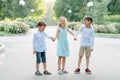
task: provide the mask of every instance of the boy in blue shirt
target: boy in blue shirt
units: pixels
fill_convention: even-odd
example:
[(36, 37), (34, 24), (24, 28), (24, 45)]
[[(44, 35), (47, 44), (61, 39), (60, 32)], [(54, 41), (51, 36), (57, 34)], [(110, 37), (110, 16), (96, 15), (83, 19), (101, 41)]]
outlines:
[(34, 32), (33, 41), (33, 54), (36, 54), (36, 70), (35, 75), (42, 75), (42, 74), (39, 70), (39, 64), (42, 62), (43, 63), (44, 71), (43, 73), (46, 75), (51, 75), (51, 73), (47, 71), (46, 66), (46, 38), (45, 40), (46, 37), (52, 40), (53, 40), (53, 38), (48, 36), (44, 31), (46, 27), (46, 24), (43, 22), (38, 22), (37, 26), (38, 30), (35, 34)]
[[(89, 59), (91, 55), (91, 51), (93, 51), (94, 39), (94, 31), (92, 27), (91, 26), (91, 25), (93, 21), (94, 20), (90, 17), (85, 17), (84, 20), (84, 26), (82, 26), (76, 34), (76, 36), (81, 32), (82, 33), (81, 36), (80, 48), (79, 52), (78, 67), (79, 68), (75, 69), (74, 73), (76, 73), (76, 74), (80, 72), (80, 68), (81, 62), (84, 54), (85, 52), (86, 60), (86, 67), (85, 72), (87, 73), (91, 73), (91, 70), (89, 68)], [(75, 39), (76, 41), (76, 38)]]

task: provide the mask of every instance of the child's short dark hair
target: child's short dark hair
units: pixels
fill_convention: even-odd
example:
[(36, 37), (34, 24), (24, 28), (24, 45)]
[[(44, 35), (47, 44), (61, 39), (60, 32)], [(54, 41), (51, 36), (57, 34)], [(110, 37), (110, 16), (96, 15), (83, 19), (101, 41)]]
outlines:
[(47, 26), (45, 22), (40, 21), (40, 22), (37, 23), (36, 27), (39, 26)]
[(92, 24), (93, 20), (92, 17), (88, 16), (83, 18), (85, 19), (83, 20), (86, 20), (91, 21)]

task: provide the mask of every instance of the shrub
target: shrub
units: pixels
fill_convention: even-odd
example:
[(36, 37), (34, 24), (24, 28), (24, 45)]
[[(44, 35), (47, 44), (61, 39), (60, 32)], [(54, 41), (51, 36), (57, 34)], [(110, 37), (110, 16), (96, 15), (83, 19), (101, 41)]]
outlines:
[(3, 23), (0, 23), (0, 31), (5, 31), (5, 26), (4, 28)]
[(26, 23), (26, 24), (30, 25), (30, 28), (35, 28), (36, 26), (35, 27), (37, 20), (32, 18), (27, 17), (22, 19), (21, 18), (17, 18), (16, 20), (22, 22)]
[(8, 25), (3, 21), (1, 21), (0, 24), (0, 31), (6, 31), (6, 29)]
[(93, 25), (93, 27), (95, 31), (95, 32), (100, 33), (111, 33), (115, 34), (119, 32), (118, 31), (115, 27), (115, 24), (113, 22), (112, 24), (104, 25)]
[(104, 18), (105, 21), (110, 22), (120, 22), (120, 15), (105, 15)]
[(69, 22), (68, 25), (68, 27), (72, 29), (73, 30), (78, 30), (80, 28), (81, 24), (80, 22)]
[(106, 30), (105, 25), (93, 25), (94, 31), (98, 33), (106, 33)]
[(115, 27), (118, 31), (119, 34), (120, 32), (120, 23), (116, 23), (115, 26)]
[(4, 28), (1, 24), (0, 27), (0, 31), (4, 31)]
[(29, 31), (29, 27), (31, 27), (23, 22), (14, 22), (15, 25), (16, 23), (18, 30), (18, 32), (21, 33), (25, 33)]
[(1, 23), (0, 26), (3, 28), (0, 28), (0, 31), (3, 31), (12, 33), (16, 34), (21, 33), (25, 33), (29, 31), (29, 25), (24, 23), (25, 22), (3, 22), (5, 23)]
[(106, 27), (106, 29), (107, 33), (111, 33), (115, 34), (119, 32), (118, 31), (115, 27), (115, 24), (113, 22), (112, 24), (108, 24)]

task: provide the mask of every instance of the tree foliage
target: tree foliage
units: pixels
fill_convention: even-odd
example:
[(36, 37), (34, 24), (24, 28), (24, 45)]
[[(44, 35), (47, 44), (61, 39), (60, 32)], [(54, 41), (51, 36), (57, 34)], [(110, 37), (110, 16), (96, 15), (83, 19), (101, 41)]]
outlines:
[(38, 6), (39, 4), (37, 3), (42, 3), (40, 2), (45, 0), (23, 0), (25, 1), (25, 5), (23, 6), (19, 4), (19, 1), (21, 0), (0, 0), (0, 20), (2, 20), (6, 18), (14, 19), (17, 18), (22, 18), (27, 16), (31, 14), (31, 9), (36, 9), (38, 10), (36, 10), (36, 12), (39, 11), (40, 14), (38, 15), (41, 15), (43, 11), (42, 9), (38, 9), (37, 8), (38, 8)]
[(108, 0), (104, 0), (99, 2), (98, 1), (94, 1), (94, 6), (92, 7), (89, 15), (93, 17), (94, 21), (94, 23), (101, 24), (105, 23), (104, 22), (104, 15), (107, 15), (108, 14), (108, 10), (106, 5), (110, 2)]
[[(57, 22), (54, 18), (54, 11), (53, 10), (54, 2), (50, 1), (52, 2), (46, 3), (46, 11), (47, 9), (45, 16), (43, 16), (41, 20), (45, 21), (47, 24), (47, 25), (51, 26), (52, 25), (57, 25)], [(49, 4), (50, 4), (50, 5), (49, 6)]]
[[(86, 13), (86, 5), (89, 0), (57, 0), (54, 7), (54, 10), (57, 18), (61, 16), (65, 16), (69, 19), (68, 20), (72, 21), (72, 20), (76, 21), (80, 21), (80, 18), (81, 20)], [(70, 13), (67, 11), (71, 10), (73, 12)]]
[(108, 10), (110, 13), (110, 14), (114, 15), (115, 14), (120, 14), (120, 0), (110, 0), (110, 2), (107, 6)]
[[(57, 0), (54, 7), (54, 11), (56, 15), (54, 15), (58, 18), (61, 16), (66, 16), (67, 17), (69, 21), (80, 21), (82, 18), (83, 20), (83, 18), (86, 14), (87, 7), (87, 3), (91, 0)], [(100, 2), (103, 0), (92, 0), (95, 1)], [(69, 11), (70, 10), (73, 12), (69, 13)]]

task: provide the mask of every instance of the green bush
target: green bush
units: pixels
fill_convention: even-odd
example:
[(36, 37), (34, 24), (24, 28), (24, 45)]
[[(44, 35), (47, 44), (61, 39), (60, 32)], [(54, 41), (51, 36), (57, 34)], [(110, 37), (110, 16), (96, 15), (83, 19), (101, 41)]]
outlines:
[(3, 22), (5, 23), (0, 23), (0, 28), (1, 26), (0, 31), (2, 31), (9, 32), (15, 34), (21, 33), (25, 33), (29, 31), (29, 25), (23, 22)]
[(6, 27), (9, 26), (3, 21), (1, 21), (0, 24), (0, 31), (6, 31)]
[(115, 34), (119, 32), (118, 31), (115, 27), (115, 24), (113, 22), (112, 24), (104, 25), (93, 25), (94, 31), (98, 33), (111, 33)]
[(31, 27), (23, 22), (15, 22), (15, 23), (18, 27), (19, 28), (18, 32), (21, 33), (27, 33), (25, 32), (29, 31), (29, 27)]
[(4, 27), (0, 25), (0, 31), (4, 31)]
[(106, 33), (106, 30), (105, 25), (93, 25), (94, 31), (98, 33)]
[(35, 28), (36, 26), (35, 27), (37, 20), (32, 18), (26, 17), (24, 18), (20, 19), (22, 18), (18, 18), (15, 20), (22, 22), (26, 23), (26, 24), (30, 25), (30, 28)]
[(115, 27), (115, 24), (113, 22), (112, 24), (108, 24), (106, 27), (106, 29), (107, 33), (111, 33), (116, 34), (118, 33), (118, 31)]
[(108, 22), (120, 22), (120, 15), (105, 15), (104, 18), (105, 21)]
[(115, 26), (115, 27), (118, 31), (119, 34), (120, 32), (120, 23), (116, 23)]
[(68, 25), (68, 27), (72, 29), (73, 30), (78, 30), (80, 28), (81, 24), (80, 22), (69, 22)]
[(4, 25), (0, 24), (0, 31), (5, 31), (5, 29)]

